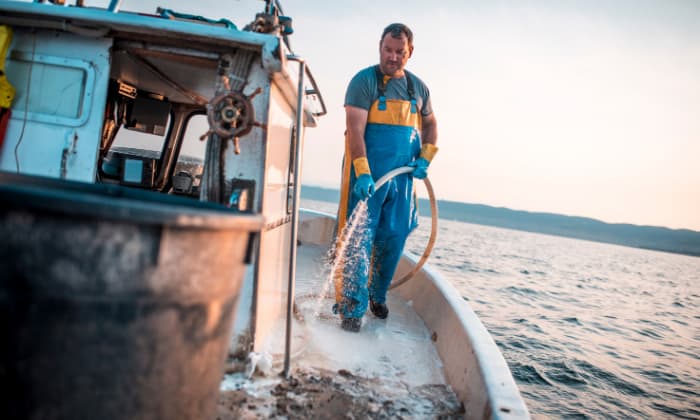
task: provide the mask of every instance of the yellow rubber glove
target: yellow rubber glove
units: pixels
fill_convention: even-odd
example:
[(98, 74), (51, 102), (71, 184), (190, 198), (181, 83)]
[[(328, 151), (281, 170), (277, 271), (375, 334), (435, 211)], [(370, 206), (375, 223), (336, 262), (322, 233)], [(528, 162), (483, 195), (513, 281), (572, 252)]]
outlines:
[(366, 157), (360, 157), (353, 160), (353, 164), (355, 172), (356, 178), (355, 184), (353, 190), (354, 195), (362, 199), (366, 199), (372, 196), (375, 191), (375, 183), (372, 177), (368, 161)]

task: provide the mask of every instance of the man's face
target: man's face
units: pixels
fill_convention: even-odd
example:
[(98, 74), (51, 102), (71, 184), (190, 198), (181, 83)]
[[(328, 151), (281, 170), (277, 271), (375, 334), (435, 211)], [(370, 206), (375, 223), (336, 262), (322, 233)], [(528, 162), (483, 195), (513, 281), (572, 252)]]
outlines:
[(409, 47), (408, 38), (402, 33), (400, 38), (395, 38), (388, 32), (380, 42), (380, 66), (383, 73), (393, 77), (399, 77), (403, 75), (403, 70), (412, 53), (413, 48)]

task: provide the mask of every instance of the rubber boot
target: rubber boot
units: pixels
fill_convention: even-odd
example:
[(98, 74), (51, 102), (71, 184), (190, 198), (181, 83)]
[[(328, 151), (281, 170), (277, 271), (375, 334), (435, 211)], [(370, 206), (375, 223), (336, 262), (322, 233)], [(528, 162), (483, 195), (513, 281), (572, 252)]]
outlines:
[(362, 322), (361, 323), (361, 318), (343, 318), (341, 324), (341, 328), (344, 330), (351, 332), (359, 332), (361, 328)]
[(386, 319), (388, 316), (389, 311), (387, 305), (384, 303), (375, 303), (374, 301), (370, 300), (370, 308), (372, 313), (378, 318), (382, 319)]

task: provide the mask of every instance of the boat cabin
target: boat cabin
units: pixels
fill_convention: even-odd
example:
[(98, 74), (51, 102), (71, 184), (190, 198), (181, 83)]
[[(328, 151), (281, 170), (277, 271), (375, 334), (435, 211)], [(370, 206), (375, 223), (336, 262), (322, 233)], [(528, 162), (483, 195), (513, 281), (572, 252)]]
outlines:
[(293, 54), (286, 39), (292, 33), (291, 20), (283, 15), (277, 2), (267, 1), (258, 15), (242, 28), (225, 19), (213, 20), (160, 8), (148, 14), (123, 11), (116, 0), (107, 8), (88, 7), (80, 1), (73, 5), (8, 1), (0, 4), (2, 92), (6, 94), (0, 136), (0, 171), (94, 184), (105, 184), (216, 203), (238, 212), (263, 215), (265, 228), (251, 240), (247, 272), (239, 304), (232, 349), (244, 355), (258, 347), (287, 308), (289, 270), (294, 243), (292, 228), (300, 177), (298, 163), (305, 127), (313, 127), (326, 110), (309, 68), (302, 58)]

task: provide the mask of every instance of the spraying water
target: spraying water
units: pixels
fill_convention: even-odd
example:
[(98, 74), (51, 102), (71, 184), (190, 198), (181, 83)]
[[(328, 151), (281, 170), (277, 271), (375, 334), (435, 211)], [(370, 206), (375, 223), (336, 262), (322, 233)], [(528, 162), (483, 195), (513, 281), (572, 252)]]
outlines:
[(362, 244), (365, 240), (368, 232), (367, 228), (369, 221), (367, 199), (359, 202), (353, 210), (334, 246), (328, 253), (331, 258), (330, 267), (321, 291), (314, 307), (314, 317), (319, 318), (324, 299), (328, 296), (331, 288), (338, 281), (342, 281), (344, 268), (349, 264), (367, 268), (369, 264), (355, 264), (365, 258), (368, 258), (366, 251)]

